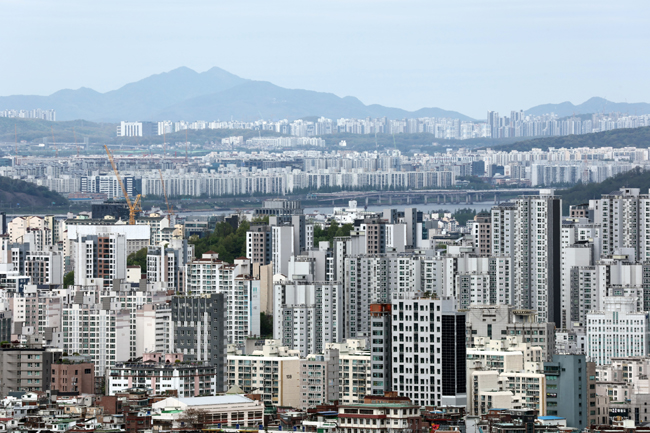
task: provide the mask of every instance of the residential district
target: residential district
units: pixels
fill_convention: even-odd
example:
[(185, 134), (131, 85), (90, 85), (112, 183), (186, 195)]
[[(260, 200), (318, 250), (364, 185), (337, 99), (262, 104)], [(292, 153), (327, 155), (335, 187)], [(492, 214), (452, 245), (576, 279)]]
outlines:
[[(426, 133), (433, 134), (436, 139), (453, 140), (463, 140), (475, 138), (495, 138), (561, 136), (585, 134), (627, 128), (650, 126), (650, 115), (640, 115), (616, 112), (564, 117), (560, 117), (553, 113), (538, 115), (527, 114), (522, 110), (512, 110), (509, 116), (501, 116), (495, 111), (488, 111), (485, 121), (440, 117), (431, 117), (392, 119), (387, 117), (358, 119), (352, 118), (329, 119), (321, 116), (315, 120), (258, 120), (249, 122), (240, 120), (188, 121), (183, 120), (141, 121), (122, 121), (117, 125), (116, 132), (118, 137), (135, 137), (163, 135), (186, 130), (224, 129), (231, 130), (264, 130), (299, 137), (313, 137), (339, 133), (360, 134), (401, 134)], [(5, 109), (0, 111), (0, 117), (17, 118), (31, 118), (56, 121), (56, 111), (52, 109), (44, 110)]]
[(349, 118), (332, 119), (321, 117), (314, 121), (300, 119), (292, 121), (285, 119), (278, 121), (257, 120), (253, 122), (235, 121), (167, 121), (154, 122), (122, 121), (117, 127), (117, 136), (138, 136), (159, 135), (191, 129), (197, 130), (208, 129), (241, 129), (264, 130), (300, 137), (311, 137), (338, 133), (361, 134), (383, 134), (428, 133), (433, 134), (437, 139), (454, 140), (463, 140), (475, 138), (497, 138), (577, 135), (626, 128), (636, 128), (650, 125), (650, 115), (630, 115), (626, 113), (599, 113), (586, 116), (576, 116), (561, 118), (553, 113), (541, 115), (528, 115), (521, 111), (511, 111), (510, 116), (500, 116), (498, 112), (488, 110), (486, 121), (474, 121), (451, 118), (440, 118), (430, 117), (399, 119), (390, 119), (386, 117), (361, 119)]
[[(506, 187), (526, 188), (598, 182), (633, 169), (649, 170), (650, 164), (648, 148), (588, 148), (511, 151), (457, 149), (430, 154), (418, 153), (408, 156), (395, 149), (383, 151), (347, 151), (295, 150), (279, 152), (263, 151), (236, 151), (224, 146), (201, 157), (190, 157), (186, 152), (187, 143), (183, 143), (179, 151), (141, 154), (133, 154), (115, 149), (114, 159), (124, 178), (128, 194), (178, 198), (222, 197), (260, 195), (283, 196), (298, 193), (324, 193), (338, 191), (421, 191), (434, 194), (429, 198), (436, 200), (452, 199), (441, 189), (467, 189), (472, 177), (482, 180), (481, 188)], [(0, 175), (33, 183), (63, 194), (73, 201), (100, 201), (122, 195), (118, 180), (106, 156), (105, 148), (94, 153), (66, 157), (17, 155), (1, 158)], [(297, 138), (261, 138), (266, 141), (293, 140)], [(462, 200), (481, 201), (481, 197), (473, 195)]]
[(281, 430), (356, 433), (447, 431), (473, 433), (650, 431), (650, 194), (635, 188), (623, 188), (562, 212), (562, 198), (548, 188), (497, 205), (461, 225), (451, 214), (422, 212), (412, 207), (371, 211), (353, 201), (325, 216), (304, 212), (299, 200), (269, 199), (253, 211), (215, 216), (190, 216), (140, 211), (129, 203), (110, 201), (93, 205), (92, 212), (64, 215), (0, 215), (0, 429), (28, 431), (122, 431), (129, 432)]

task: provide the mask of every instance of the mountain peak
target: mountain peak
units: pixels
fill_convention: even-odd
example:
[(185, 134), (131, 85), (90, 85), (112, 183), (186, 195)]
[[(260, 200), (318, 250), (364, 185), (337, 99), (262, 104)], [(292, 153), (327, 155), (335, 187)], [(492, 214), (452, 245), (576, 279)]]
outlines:
[(561, 117), (570, 116), (574, 114), (609, 113), (616, 112), (636, 114), (638, 115), (645, 114), (650, 114), (650, 104), (646, 103), (641, 103), (613, 102), (601, 97), (591, 97), (586, 101), (577, 105), (567, 101), (559, 104), (545, 104), (536, 106), (525, 111), (527, 114), (536, 115), (548, 114), (552, 112)]
[[(185, 65), (174, 69), (147, 77), (102, 94), (86, 88), (75, 90), (62, 90), (50, 96), (36, 98), (27, 96), (0, 97), (0, 109), (20, 107), (28, 109), (40, 107), (57, 109), (57, 118), (61, 120), (80, 119), (115, 122), (122, 120), (183, 120), (235, 118), (241, 120), (257, 120), (261, 117), (268, 119), (294, 119), (312, 116), (325, 116), (330, 118), (353, 117), (359, 118), (372, 117), (385, 117), (394, 118), (417, 117), (414, 112), (377, 105), (366, 105), (354, 96), (339, 97), (335, 94), (308, 90), (283, 88), (266, 81), (247, 80), (216, 66), (199, 73)], [(435, 108), (423, 110), (422, 115), (433, 113), (437, 117), (469, 118), (461, 114)]]

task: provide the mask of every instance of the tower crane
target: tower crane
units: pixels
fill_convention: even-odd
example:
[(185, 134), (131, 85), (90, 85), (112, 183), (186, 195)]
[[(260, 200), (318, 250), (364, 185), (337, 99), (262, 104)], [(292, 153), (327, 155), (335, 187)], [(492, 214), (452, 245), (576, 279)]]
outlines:
[(106, 145), (104, 145), (106, 151), (110, 162), (119, 184), (122, 190), (124, 196), (126, 200), (127, 205), (129, 209), (129, 225), (135, 225), (135, 218), (136, 214), (142, 211), (141, 204), (141, 196), (139, 193), (136, 197), (135, 201), (132, 203), (129, 197), (118, 170), (116, 165), (112, 154)]
[(165, 200), (167, 206), (168, 214), (167, 216), (169, 221), (171, 222), (171, 217), (174, 213), (173, 208), (170, 204), (168, 200), (168, 197), (166, 193), (166, 189), (164, 180), (162, 172), (163, 171), (159, 169), (160, 179), (161, 179), (162, 189)]

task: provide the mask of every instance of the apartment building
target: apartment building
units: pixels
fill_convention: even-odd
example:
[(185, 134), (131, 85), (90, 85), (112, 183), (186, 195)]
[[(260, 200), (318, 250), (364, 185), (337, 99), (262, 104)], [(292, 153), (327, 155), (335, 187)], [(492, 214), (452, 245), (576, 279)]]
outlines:
[(361, 402), (357, 403), (349, 403), (343, 404), (338, 407), (338, 415), (339, 425), (338, 430), (342, 433), (358, 433), (356, 432), (388, 433), (399, 431), (410, 432), (421, 431), (421, 423), (420, 408), (417, 404), (413, 404), (409, 402), (393, 402), (389, 403), (377, 402)]
[(61, 352), (57, 350), (46, 349), (32, 339), (31, 343), (22, 347), (0, 348), (0, 395), (6, 396), (9, 392), (20, 391), (45, 391), (50, 389), (52, 375), (51, 374), (52, 365), (59, 360), (61, 356)]
[(557, 416), (565, 418), (568, 426), (579, 428), (583, 428), (597, 424), (596, 393), (596, 366), (594, 362), (587, 362), (585, 355), (562, 355), (554, 354), (551, 362), (544, 362), (544, 373), (546, 377), (546, 413), (550, 416)]
[(226, 302), (226, 317), (228, 321), (226, 332), (228, 343), (241, 345), (247, 337), (259, 336), (259, 314), (261, 310), (261, 288), (259, 279), (253, 279), (251, 261), (247, 258), (238, 258), (231, 264), (221, 261), (217, 253), (210, 251), (202, 255), (202, 258), (193, 260), (186, 265), (186, 289), (188, 294), (223, 294)]
[(185, 273), (185, 285), (186, 293), (197, 294), (227, 293), (230, 287), (234, 272), (234, 266), (227, 263), (219, 259), (218, 253), (213, 251), (209, 251), (203, 254), (201, 258), (195, 259), (187, 263)]
[(372, 353), (371, 364), (372, 375), (371, 390), (371, 395), (383, 395), (387, 392), (392, 390), (392, 304), (370, 304), (371, 335), (370, 340), (370, 348)]
[(474, 221), (471, 227), (475, 247), (478, 254), (483, 256), (487, 256), (491, 254), (493, 240), (491, 231), (492, 223), (492, 216), (487, 213), (479, 213), (474, 217)]
[(245, 393), (260, 394), (263, 403), (277, 406), (299, 407), (301, 403), (301, 360), (298, 352), (282, 345), (281, 340), (266, 340), (261, 350), (254, 351), (252, 355), (244, 355), (232, 345), (228, 345), (227, 366), (228, 387), (239, 386)]
[(285, 280), (274, 286), (273, 301), (274, 338), (281, 340), (284, 345), (298, 351), (303, 357), (311, 353), (322, 353), (328, 343), (340, 341), (345, 337), (345, 331), (343, 320), (343, 293), (342, 286), (336, 283)]
[(503, 340), (496, 340), (483, 337), (476, 337), (473, 349), (467, 349), (467, 401), (468, 413), (472, 415), (483, 415), (493, 408), (512, 409), (534, 409), (543, 414), (546, 409), (546, 379), (544, 374), (542, 352), (540, 347), (521, 342), (521, 337), (509, 337)]
[(268, 265), (271, 261), (271, 232), (272, 234), (271, 227), (265, 224), (252, 223), (246, 237), (246, 257), (251, 259), (252, 263), (258, 263), (262, 265)]
[(74, 270), (75, 285), (82, 286), (94, 285), (97, 280), (103, 280), (103, 288), (111, 288), (114, 279), (126, 279), (127, 273), (127, 257), (126, 238), (123, 234), (115, 233), (101, 233), (97, 235), (80, 236), (75, 239)]
[(182, 353), (185, 359), (189, 361), (198, 361), (208, 363), (216, 367), (217, 375), (216, 392), (224, 392), (226, 387), (226, 326), (226, 295), (222, 293), (207, 294), (190, 296), (174, 296), (171, 301), (172, 321), (172, 345), (174, 352)]
[(152, 353), (156, 352), (165, 353), (172, 353), (172, 311), (170, 306), (165, 303), (147, 303), (138, 308), (135, 313), (135, 348), (136, 358), (146, 353)]
[(514, 203), (506, 202), (493, 207), (491, 210), (491, 253), (495, 255), (500, 255), (510, 257), (514, 256), (515, 215), (517, 207)]
[(336, 349), (339, 353), (339, 400), (340, 404), (350, 404), (362, 402), (365, 396), (371, 392), (372, 364), (371, 352), (366, 346), (366, 339), (348, 339), (341, 343), (328, 343), (327, 349)]
[(366, 245), (366, 252), (371, 255), (376, 254), (381, 254), (386, 253), (386, 221), (378, 218), (366, 218), (361, 225), (361, 230), (365, 231)]
[(33, 284), (42, 285), (59, 285), (63, 284), (63, 256), (61, 252), (47, 251), (30, 251), (25, 258), (24, 271), (25, 275), (30, 277)]
[(466, 326), (467, 336), (466, 340), (468, 349), (473, 348), (477, 337), (484, 337), (497, 340), (515, 336), (521, 337), (521, 341), (541, 348), (545, 360), (550, 361), (555, 353), (555, 324), (538, 322), (536, 312), (532, 310), (524, 310), (508, 305), (472, 305), (466, 312), (467, 321)]
[(170, 290), (183, 292), (185, 279), (185, 265), (190, 262), (194, 256), (194, 247), (184, 239), (172, 239), (164, 249), (162, 246), (151, 246), (147, 247), (147, 281), (151, 283), (156, 282), (162, 282)]
[[(514, 305), (520, 308), (537, 310), (538, 320), (542, 322), (555, 322), (558, 328), (562, 326), (561, 317), (561, 199), (555, 195), (553, 190), (545, 189), (537, 196), (521, 196), (515, 200), (514, 240), (513, 269)], [(500, 233), (494, 233), (498, 238), (502, 237)]]
[(300, 360), (300, 409), (305, 410), (321, 405), (330, 404), (339, 399), (339, 358), (338, 350), (334, 349), (326, 349), (324, 354), (310, 354), (305, 358)]
[(409, 398), (416, 404), (423, 406), (461, 406), (466, 404), (466, 352), (465, 339), (466, 315), (456, 310), (455, 300), (451, 298), (440, 299), (411, 297), (411, 299), (395, 298), (392, 302), (392, 388), (401, 395)]
[(95, 365), (86, 357), (74, 357), (66, 356), (51, 365), (51, 390), (64, 393), (69, 392), (76, 392), (80, 394), (95, 394)]
[(604, 310), (590, 312), (586, 315), (587, 353), (588, 359), (599, 365), (609, 364), (613, 357), (647, 356), (650, 352), (650, 317), (648, 312), (638, 311), (638, 298), (627, 296), (613, 296), (604, 298)]
[(106, 369), (114, 366), (117, 362), (126, 361), (130, 358), (130, 343), (131, 336), (130, 311), (120, 305), (114, 300), (105, 303), (100, 301), (95, 297), (79, 292), (75, 298), (74, 302), (63, 306), (62, 328), (63, 338), (63, 350), (69, 354), (74, 353), (90, 356), (92, 362), (95, 366), (95, 374), (102, 377)]
[(215, 366), (198, 362), (189, 364), (185, 363), (148, 362), (146, 363), (119, 363), (106, 371), (106, 395), (115, 395), (134, 388), (151, 389), (157, 394), (162, 394), (174, 390), (178, 392), (178, 398), (213, 395), (217, 393), (217, 377), (219, 373)]
[(603, 195), (600, 199), (590, 200), (589, 207), (594, 212), (594, 223), (599, 224), (601, 228), (602, 248), (602, 255), (611, 255), (624, 248), (632, 250), (634, 254), (633, 260), (646, 263), (650, 258), (650, 247), (646, 241), (650, 239), (650, 218), (645, 217), (650, 211), (650, 194), (641, 194), (639, 188), (622, 188), (618, 191), (613, 191), (612, 193)]

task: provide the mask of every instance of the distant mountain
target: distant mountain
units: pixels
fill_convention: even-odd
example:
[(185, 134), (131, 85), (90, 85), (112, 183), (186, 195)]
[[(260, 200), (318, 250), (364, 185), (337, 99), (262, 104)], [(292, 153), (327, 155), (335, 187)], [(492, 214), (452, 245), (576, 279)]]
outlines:
[(49, 96), (28, 96), (20, 95), (0, 97), (0, 109), (56, 109), (58, 121), (81, 119), (104, 122), (117, 122), (121, 120), (197, 120), (235, 119), (239, 120), (276, 119), (295, 119), (309, 116), (344, 117), (387, 117), (391, 118), (420, 117), (448, 117), (472, 120), (463, 114), (438, 108), (424, 108), (414, 112), (377, 105), (365, 105), (355, 97), (341, 98), (333, 94), (304, 90), (285, 89), (267, 82), (247, 80), (216, 67), (202, 73), (198, 73), (188, 68), (182, 67), (166, 73), (154, 75), (103, 94), (87, 88), (61, 90)]
[(244, 83), (221, 92), (189, 99), (166, 108), (156, 113), (155, 117), (162, 119), (227, 119), (231, 118), (248, 121), (260, 119), (294, 119), (312, 116), (323, 116), (331, 118), (350, 117), (360, 118), (371, 117), (388, 117), (392, 119), (410, 117), (450, 117), (470, 120), (470, 118), (460, 113), (436, 108), (424, 108), (414, 112), (377, 105), (365, 105), (358, 99), (350, 96), (342, 98), (330, 93), (283, 88), (268, 82), (258, 81), (248, 81)]
[(525, 111), (526, 114), (535, 115), (539, 115), (553, 113), (561, 117), (582, 114), (597, 113), (602, 112), (606, 113), (615, 112), (627, 113), (633, 115), (650, 114), (650, 103), (615, 103), (599, 97), (593, 97), (581, 104), (575, 105), (568, 101), (558, 104), (544, 104), (533, 107)]
[(201, 95), (219, 92), (248, 81), (216, 67), (202, 73), (198, 73), (188, 68), (182, 67), (166, 73), (157, 74), (103, 94), (84, 87), (77, 90), (64, 89), (49, 96), (16, 96), (0, 97), (0, 109), (31, 109), (38, 108), (47, 109), (54, 108), (57, 112), (57, 120), (71, 120), (80, 119), (111, 122), (123, 120), (159, 120), (152, 117), (153, 113), (164, 107)]
[(609, 147), (616, 148), (633, 147), (646, 148), (650, 142), (650, 127), (640, 127), (638, 128), (628, 128), (585, 134), (536, 138), (528, 139), (517, 142), (501, 145), (491, 146), (491, 148), (497, 151), (504, 152), (516, 151), (523, 152), (529, 151), (535, 148), (541, 149), (545, 151), (552, 147), (557, 149), (564, 148), (568, 149), (585, 147), (596, 148)]

